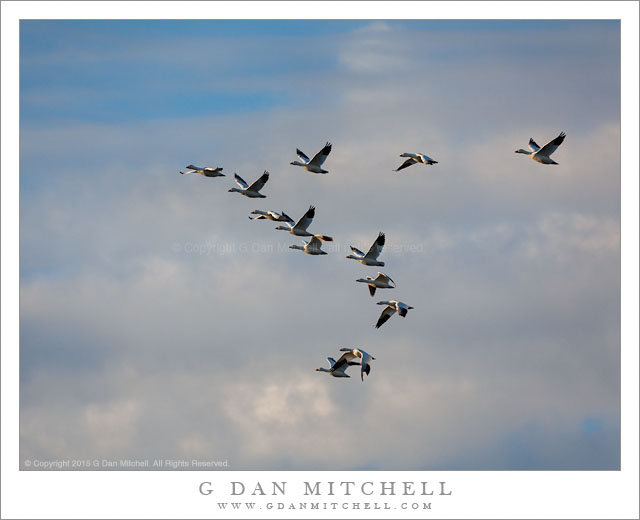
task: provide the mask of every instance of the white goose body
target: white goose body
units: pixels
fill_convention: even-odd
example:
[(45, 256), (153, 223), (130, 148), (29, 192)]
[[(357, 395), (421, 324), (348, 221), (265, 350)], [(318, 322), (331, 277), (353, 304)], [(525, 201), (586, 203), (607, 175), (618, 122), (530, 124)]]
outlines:
[(294, 222), (285, 212), (279, 213), (272, 211), (253, 210), (250, 214), (259, 215), (255, 217), (247, 217), (252, 220), (262, 219), (266, 219), (274, 221), (283, 222), (288, 222), (292, 223)]
[(232, 188), (227, 191), (231, 192), (236, 192), (250, 198), (265, 198), (267, 197), (259, 192), (263, 187), (269, 178), (269, 172), (265, 170), (261, 177), (260, 177), (249, 186), (237, 173), (234, 173), (234, 179), (240, 188)]
[(280, 230), (284, 230), (295, 236), (312, 237), (317, 237), (323, 241), (333, 241), (332, 237), (324, 235), (315, 235), (306, 230), (311, 223), (315, 215), (315, 206), (310, 206), (306, 213), (294, 224), (288, 222), (281, 226), (278, 226), (274, 229)]
[(383, 273), (378, 272), (376, 278), (368, 276), (355, 280), (358, 282), (367, 283), (369, 291), (372, 297), (375, 295), (376, 289), (395, 288), (395, 282), (388, 276)]
[(329, 172), (321, 167), (331, 151), (332, 147), (331, 143), (327, 142), (321, 151), (316, 154), (311, 160), (300, 150), (296, 148), (296, 152), (300, 160), (289, 163), (293, 165), (299, 166), (308, 171), (313, 173), (324, 174)]
[(336, 362), (331, 356), (327, 358), (330, 364), (330, 368), (329, 369), (322, 367), (315, 369), (318, 371), (324, 372), (334, 377), (343, 378), (347, 378), (351, 377), (345, 372), (349, 366), (360, 365), (360, 362), (350, 361), (354, 358), (345, 352)]
[(385, 243), (385, 233), (380, 232), (376, 240), (366, 254), (351, 245), (350, 247), (353, 253), (345, 258), (356, 260), (366, 266), (377, 266), (382, 267), (386, 264), (377, 260), (382, 250)]
[(541, 149), (532, 138), (530, 138), (529, 145), (530, 150), (519, 149), (514, 152), (529, 155), (534, 160), (540, 163), (557, 165), (558, 163), (551, 159), (550, 157), (562, 143), (567, 135), (563, 131), (557, 137), (545, 145)]
[(193, 165), (189, 165), (185, 166), (192, 171), (180, 171), (181, 174), (187, 174), (196, 173), (206, 177), (221, 177), (226, 176), (220, 172), (224, 169), (221, 167), (214, 167), (216, 168), (208, 167), (200, 167)]
[(399, 156), (408, 158), (403, 164), (393, 171), (399, 171), (415, 164), (421, 163), (427, 165), (431, 165), (439, 163), (426, 155), (421, 153), (404, 153)]
[(394, 300), (388, 301), (381, 301), (377, 302), (377, 305), (383, 305), (387, 306), (383, 310), (375, 326), (376, 328), (380, 328), (387, 320), (397, 312), (401, 317), (406, 317), (408, 310), (415, 308), (407, 305), (403, 302)]
[(344, 347), (339, 350), (346, 353), (342, 357), (346, 357), (347, 361), (357, 358), (361, 358), (361, 380), (363, 381), (364, 376), (365, 372), (368, 376), (371, 369), (371, 361), (375, 360), (375, 358), (363, 350), (358, 348), (353, 348)]
[(322, 240), (317, 236), (313, 236), (309, 242), (303, 241), (304, 246), (294, 245), (288, 246), (292, 249), (300, 250), (307, 254), (312, 255), (326, 255), (327, 253), (321, 249), (322, 244)]

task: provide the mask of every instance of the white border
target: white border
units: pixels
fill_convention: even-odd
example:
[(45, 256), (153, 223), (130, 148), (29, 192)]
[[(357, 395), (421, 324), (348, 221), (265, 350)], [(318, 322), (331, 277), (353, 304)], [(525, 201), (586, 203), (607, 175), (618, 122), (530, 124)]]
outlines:
[[(448, 497), (422, 497), (346, 496), (324, 497), (322, 501), (375, 503), (432, 502), (432, 510), (403, 515), (403, 510), (356, 510), (318, 511), (258, 510), (252, 515), (267, 518), (319, 518), (334, 517), (373, 518), (395, 517), (472, 518), (638, 518), (638, 92), (638, 2), (270, 2), (2, 2), (2, 14), (2, 325), (2, 517), (21, 518), (185, 518), (234, 517), (232, 512), (217, 510), (217, 502), (226, 500), (230, 481), (244, 481), (249, 490), (255, 482), (287, 481), (287, 497), (263, 497), (254, 501), (288, 502), (310, 501), (301, 494), (303, 481), (446, 481), (454, 494)], [(319, 18), (326, 19), (361, 19), (365, 14), (367, 19), (439, 18), (444, 19), (520, 19), (524, 18), (587, 19), (622, 19), (622, 134), (622, 470), (610, 472), (188, 472), (18, 472), (18, 296), (19, 292), (18, 223), (18, 87), (19, 19), (103, 18), (184, 19), (218, 18), (261, 19)], [(198, 484), (210, 480), (216, 492), (211, 497), (198, 494)], [(252, 513), (242, 509), (236, 516), (248, 518)]]

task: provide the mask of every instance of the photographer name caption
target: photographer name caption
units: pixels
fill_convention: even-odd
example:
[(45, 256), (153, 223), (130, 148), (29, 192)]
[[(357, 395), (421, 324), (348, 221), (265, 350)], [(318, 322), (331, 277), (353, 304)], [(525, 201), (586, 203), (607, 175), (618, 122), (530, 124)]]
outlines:
[(166, 459), (128, 459), (61, 459), (49, 460), (29, 459), (25, 460), (23, 464), (24, 468), (40, 470), (52, 470), (75, 469), (83, 470), (94, 469), (163, 469), (167, 470), (184, 469), (194, 469), (198, 470), (209, 469), (223, 469), (231, 467), (228, 460), (196, 460)]
[[(200, 495), (215, 498), (219, 509), (240, 510), (262, 509), (327, 510), (362, 510), (432, 510), (431, 498), (438, 496), (449, 496), (453, 494), (446, 481), (429, 482), (425, 481), (382, 481), (378, 482), (370, 481), (361, 482), (351, 481), (334, 482), (330, 481), (303, 482), (291, 487), (286, 481), (263, 483), (248, 483), (240, 481), (233, 481), (214, 487), (211, 481), (204, 481), (199, 483), (197, 490)], [(268, 497), (258, 502), (252, 500), (260, 497)]]

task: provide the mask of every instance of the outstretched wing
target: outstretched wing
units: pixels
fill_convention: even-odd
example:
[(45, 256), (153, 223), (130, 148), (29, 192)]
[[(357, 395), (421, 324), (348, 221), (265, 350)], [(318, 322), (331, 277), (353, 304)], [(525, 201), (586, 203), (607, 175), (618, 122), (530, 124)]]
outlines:
[(360, 362), (350, 361), (354, 356), (350, 353), (345, 353), (339, 359), (332, 368), (332, 372), (343, 372), (346, 376), (346, 369), (350, 366), (360, 365)]
[(327, 157), (331, 151), (332, 147), (331, 143), (327, 142), (323, 149), (314, 156), (310, 163), (311, 164), (319, 167), (324, 163)]
[(391, 282), (395, 285), (395, 282), (388, 276), (383, 273), (379, 272), (377, 274), (376, 280), (383, 281), (387, 283), (390, 281)]
[(327, 358), (330, 364), (331, 368), (333, 368), (336, 364), (335, 358), (329, 357)]
[(537, 152), (541, 155), (545, 155), (548, 157), (561, 145), (567, 135), (562, 131), (559, 136), (545, 145)]
[(268, 180), (269, 178), (269, 172), (265, 170), (262, 176), (251, 184), (247, 189), (251, 191), (259, 192), (263, 187)]
[(235, 181), (241, 188), (246, 190), (248, 187), (247, 183), (236, 173), (234, 173), (234, 179)]
[(361, 372), (361, 379), (363, 382), (364, 374), (365, 373), (366, 373), (368, 377), (371, 368), (369, 363), (368, 362), (364, 362), (362, 363)]
[(538, 151), (540, 148), (538, 144), (532, 139), (534, 138), (530, 138), (529, 143), (529, 147), (534, 153)]
[(385, 243), (385, 234), (382, 232), (380, 232), (378, 237), (369, 250), (365, 256), (371, 259), (376, 260), (381, 252)]
[(308, 227), (311, 223), (315, 215), (315, 206), (310, 206), (306, 213), (303, 215), (293, 227), (294, 228), (301, 231), (306, 231)]
[(296, 153), (297, 155), (303, 162), (308, 164), (309, 162), (309, 158), (301, 150), (297, 149), (296, 148)]
[(342, 371), (346, 369), (349, 365), (350, 358), (351, 359), (353, 359), (353, 355), (351, 355), (352, 357), (351, 358), (347, 357), (347, 353), (345, 353), (339, 358), (337, 362), (336, 362), (332, 365), (332, 369), (335, 371)]
[[(340, 358), (339, 359), (337, 363), (347, 363), (352, 364), (352, 360), (357, 358), (357, 356), (350, 350), (345, 352), (344, 352)], [(359, 361), (358, 363), (355, 364), (359, 364)]]
[(419, 161), (415, 158), (409, 158), (401, 165), (396, 169), (393, 171), (397, 171), (396, 172), (408, 167), (414, 164)]
[(363, 252), (356, 248), (352, 246), (350, 246), (351, 251), (355, 253), (358, 256), (363, 257), (365, 256)]
[(282, 212), (281, 217), (281, 221), (293, 223), (294, 221), (286, 213)]
[(307, 248), (309, 250), (314, 250), (318, 251), (321, 249), (322, 243), (320, 239), (316, 236), (313, 236), (309, 242)]
[(396, 312), (395, 308), (387, 306), (382, 312), (375, 326), (376, 328), (380, 328), (392, 315)]

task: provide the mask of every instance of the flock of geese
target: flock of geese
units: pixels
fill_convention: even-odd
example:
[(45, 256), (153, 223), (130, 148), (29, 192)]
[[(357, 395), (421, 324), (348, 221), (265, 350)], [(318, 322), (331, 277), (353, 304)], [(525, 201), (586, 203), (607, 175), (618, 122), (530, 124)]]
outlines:
[[(264, 219), (282, 223), (275, 228), (300, 237), (310, 237), (309, 241), (303, 241), (303, 246), (292, 244), (291, 249), (299, 250), (310, 255), (327, 255), (322, 249), (322, 242), (334, 241), (331, 236), (310, 233), (308, 229), (315, 216), (315, 207), (311, 205), (302, 217), (296, 222), (284, 212), (253, 210), (249, 219), (254, 220)], [(346, 371), (350, 366), (359, 365), (362, 382), (365, 374), (369, 375), (374, 357), (360, 348), (345, 347), (338, 350), (344, 353), (337, 361), (332, 357), (328, 357), (330, 368), (320, 367), (315, 370), (340, 378), (350, 378)], [(530, 137), (529, 144), (530, 150), (519, 149), (514, 152), (528, 155), (534, 160), (542, 164), (559, 164), (549, 158), (565, 139), (565, 133), (561, 132), (556, 138), (541, 147)], [(367, 266), (376, 267), (384, 267), (385, 263), (378, 260), (385, 243), (385, 234), (381, 232), (366, 253), (350, 245), (352, 253), (346, 257)], [(330, 173), (322, 167), (333, 148), (328, 141), (323, 148), (311, 159), (298, 148), (296, 152), (299, 159), (290, 163), (312, 173), (325, 174)], [(228, 192), (235, 192), (249, 198), (266, 198), (261, 191), (269, 179), (269, 172), (265, 170), (259, 178), (249, 185), (235, 172), (234, 179), (238, 187), (229, 188)], [(379, 328), (396, 313), (402, 317), (406, 317), (408, 311), (414, 308), (399, 300), (383, 300), (376, 303), (385, 306), (374, 327)], [(373, 297), (377, 289), (389, 289), (397, 287), (392, 278), (379, 271), (376, 277), (366, 276), (355, 281), (367, 284), (371, 296)], [(399, 156), (407, 159), (398, 168), (392, 171), (398, 172), (415, 164), (433, 165), (439, 163), (422, 153), (404, 153)], [(207, 177), (224, 177), (221, 167), (200, 167), (190, 164), (180, 174), (190, 174), (194, 173)]]

